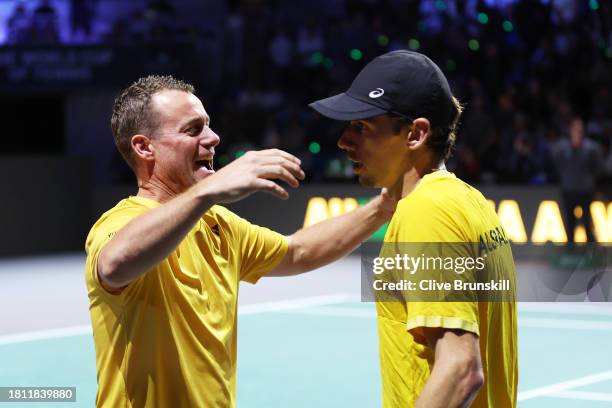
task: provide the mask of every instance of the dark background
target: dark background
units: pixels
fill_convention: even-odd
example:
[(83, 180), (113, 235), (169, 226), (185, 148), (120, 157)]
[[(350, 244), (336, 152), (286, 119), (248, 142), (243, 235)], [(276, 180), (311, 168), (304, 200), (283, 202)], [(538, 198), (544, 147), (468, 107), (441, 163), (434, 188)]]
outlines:
[[(111, 188), (116, 185), (134, 186), (134, 178), (115, 149), (109, 123), (113, 101), (119, 91), (142, 75), (169, 73), (193, 83), (212, 119), (212, 127), (222, 138), (214, 164), (219, 168), (248, 150), (275, 147), (290, 151), (302, 159), (312, 195), (330, 183), (333, 189), (351, 188), (354, 184), (350, 164), (334, 145), (345, 124), (324, 119), (306, 106), (311, 101), (346, 90), (355, 74), (373, 57), (394, 49), (413, 49), (431, 56), (448, 77), (455, 95), (466, 105), (455, 153), (446, 166), (460, 177), (487, 191), (517, 191), (513, 186), (528, 187), (517, 199), (536, 201), (537, 191), (555, 191), (557, 179), (551, 156), (553, 145), (568, 137), (569, 124), (576, 116), (584, 120), (587, 137), (595, 142), (605, 158), (596, 197), (605, 201), (612, 177), (612, 11), (610, 1), (478, 0), (385, 0), (231, 1), (213, 0), (150, 1), (142, 0), (0, 0), (0, 105), (2, 132), (0, 143), (2, 255), (82, 249), (85, 235), (106, 204), (113, 206), (118, 191), (129, 191), (133, 187)], [(257, 221), (266, 218), (254, 197), (239, 206), (240, 213)], [(289, 220), (281, 229), (300, 224)]]

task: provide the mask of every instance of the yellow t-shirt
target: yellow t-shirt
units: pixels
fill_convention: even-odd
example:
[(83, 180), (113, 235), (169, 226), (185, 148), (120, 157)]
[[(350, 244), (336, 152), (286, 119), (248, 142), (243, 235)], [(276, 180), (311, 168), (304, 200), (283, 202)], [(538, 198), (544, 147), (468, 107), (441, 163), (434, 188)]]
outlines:
[[(518, 378), (517, 319), (515, 302), (411, 302), (377, 302), (377, 309), (381, 370), (383, 389), (383, 406), (387, 408), (413, 407), (430, 374), (434, 361), (434, 351), (427, 345), (422, 333), (423, 327), (461, 329), (478, 335), (485, 382), (472, 406), (478, 408), (488, 407), (503, 408), (516, 406)], [(451, 173), (442, 170), (426, 175), (412, 192), (398, 203), (397, 209), (388, 227), (384, 242), (428, 243), (433, 242), (478, 243), (484, 237), (484, 242), (490, 242), (491, 231), (505, 235), (495, 212), (479, 191), (458, 179)], [(515, 289), (515, 269), (510, 245), (498, 245), (490, 254), (488, 260), (499, 276), (508, 277)]]
[(286, 254), (288, 243), (285, 237), (267, 229), (253, 225), (223, 207), (213, 206), (199, 220), (174, 252), (158, 265), (132, 282), (118, 295), (111, 294), (101, 287), (97, 273), (97, 262), (100, 251), (116, 232), (132, 219), (161, 204), (143, 197), (131, 197), (121, 201), (98, 220), (89, 233), (86, 243), (87, 260), (85, 272), (95, 344), (98, 375), (97, 407), (235, 407), (237, 336), (237, 298), (240, 279), (254, 283), (278, 264)]

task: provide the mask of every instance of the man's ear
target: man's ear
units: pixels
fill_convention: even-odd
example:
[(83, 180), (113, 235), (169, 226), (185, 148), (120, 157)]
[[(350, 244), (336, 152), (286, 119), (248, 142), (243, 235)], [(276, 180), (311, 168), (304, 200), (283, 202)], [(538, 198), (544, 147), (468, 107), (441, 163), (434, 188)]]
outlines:
[(154, 160), (155, 153), (153, 144), (151, 142), (150, 138), (141, 134), (137, 134), (131, 137), (131, 145), (135, 156), (148, 161)]
[(408, 149), (415, 150), (425, 145), (431, 133), (431, 129), (429, 120), (425, 118), (416, 118), (412, 123), (412, 127), (408, 133), (407, 142)]

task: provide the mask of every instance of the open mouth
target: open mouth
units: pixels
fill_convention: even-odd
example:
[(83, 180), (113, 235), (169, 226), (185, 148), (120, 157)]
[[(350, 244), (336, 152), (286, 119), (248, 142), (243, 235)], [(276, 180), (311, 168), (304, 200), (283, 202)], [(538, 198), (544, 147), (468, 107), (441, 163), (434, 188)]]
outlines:
[(349, 157), (349, 159), (352, 163), (353, 169), (354, 172), (358, 171), (363, 168), (363, 163), (357, 161)]
[(205, 168), (205, 169), (210, 171), (214, 171), (213, 164), (213, 159), (211, 158), (212, 159), (197, 160), (195, 163), (198, 169), (199, 168)]

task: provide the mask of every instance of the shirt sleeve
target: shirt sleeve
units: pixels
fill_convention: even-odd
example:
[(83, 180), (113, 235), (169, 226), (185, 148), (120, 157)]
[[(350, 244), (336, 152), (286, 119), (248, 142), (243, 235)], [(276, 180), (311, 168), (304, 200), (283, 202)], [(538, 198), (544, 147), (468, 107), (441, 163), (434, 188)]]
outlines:
[(240, 280), (246, 281), (253, 284), (276, 267), (284, 258), (288, 249), (288, 238), (267, 228), (255, 225), (232, 213), (233, 222), (237, 232), (237, 239), (239, 244), (241, 261), (240, 274)]
[[(418, 245), (428, 243), (445, 243), (435, 246), (440, 256), (448, 256), (444, 252), (449, 250), (463, 252), (465, 256), (471, 255), (468, 250), (470, 246), (463, 243), (470, 241), (468, 225), (462, 225), (463, 217), (456, 209), (432, 196), (417, 195), (412, 199), (406, 200), (398, 209), (402, 221), (397, 225), (396, 242), (410, 242)], [(467, 292), (458, 299), (467, 301), (447, 301), (407, 302), (406, 328), (418, 337), (422, 332), (424, 328), (439, 328), (464, 330), (479, 335), (479, 309), (477, 301), (472, 301), (473, 295)]]
[[(107, 295), (113, 297), (117, 297), (105, 289), (100, 282), (97, 270), (98, 257), (105, 246), (114, 236), (121, 229), (132, 220), (147, 211), (147, 208), (134, 206), (114, 210), (110, 213), (106, 214), (96, 222), (90, 231), (87, 238), (85, 248), (87, 257), (86, 260), (86, 283), (90, 294), (95, 292), (102, 295)], [(121, 293), (121, 297), (127, 297), (132, 287), (136, 286), (134, 281), (125, 289)]]
[(479, 335), (479, 323), (478, 302), (409, 302), (407, 305), (407, 316), (406, 329), (419, 335), (423, 328), (435, 328), (458, 329), (470, 332)]

